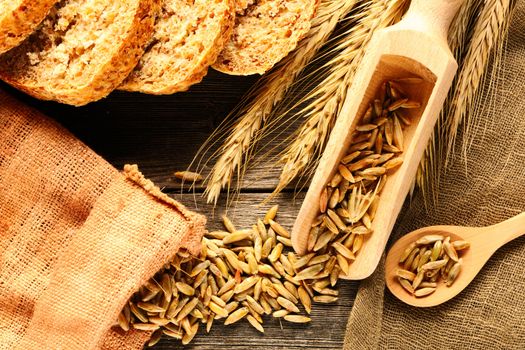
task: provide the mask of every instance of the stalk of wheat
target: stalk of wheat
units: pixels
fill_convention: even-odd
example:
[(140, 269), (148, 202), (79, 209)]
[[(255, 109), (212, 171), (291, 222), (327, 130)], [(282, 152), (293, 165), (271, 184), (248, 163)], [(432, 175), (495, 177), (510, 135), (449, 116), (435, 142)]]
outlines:
[[(295, 119), (304, 118), (304, 122), (297, 132), (287, 140), (288, 144), (279, 157), (283, 168), (275, 193), (279, 192), (300, 175), (306, 176), (311, 173), (323, 150), (333, 125), (368, 42), (375, 31), (396, 22), (408, 7), (410, 0), (341, 1), (323, 0), (308, 36), (301, 42), (297, 50), (284, 60), (271, 72), (263, 77), (249, 92), (243, 101), (230, 115), (227, 120), (238, 118), (236, 122), (218, 128), (202, 148), (210, 148), (210, 142), (217, 142), (222, 134), (227, 134), (226, 140), (213, 156), (216, 162), (207, 180), (206, 196), (209, 202), (216, 202), (222, 189), (229, 188), (235, 174), (239, 182), (246, 170), (248, 162), (254, 155), (254, 146), (263, 136)], [(415, 181), (426, 197), (436, 200), (434, 186), (439, 180), (440, 166), (438, 160), (448, 155), (456, 141), (458, 127), (464, 123), (467, 133), (473, 120), (467, 118), (476, 100), (476, 93), (481, 82), (492, 50), (501, 46), (510, 20), (510, 15), (516, 0), (467, 0), (453, 22), (449, 34), (449, 40), (452, 50), (460, 65), (460, 69), (440, 116), (435, 133), (425, 153)], [(283, 103), (288, 91), (302, 81), (307, 81), (314, 77), (320, 82), (304, 96), (297, 101)], [(328, 39), (342, 18), (348, 19), (351, 12), (353, 21), (339, 36)], [(312, 73), (300, 75), (307, 65), (327, 57), (331, 57), (326, 63)], [(320, 49), (328, 43), (328, 48), (319, 53)]]
[[(312, 26), (308, 34), (300, 43), (297, 49), (280, 63), (274, 70), (261, 78), (242, 100), (249, 102), (232, 112), (226, 119), (239, 118), (218, 152), (217, 160), (207, 180), (206, 194), (208, 203), (216, 203), (222, 189), (230, 186), (233, 176), (237, 173), (239, 179), (245, 170), (243, 160), (249, 157), (250, 151), (259, 139), (261, 129), (271, 115), (273, 109), (283, 98), (299, 74), (326, 42), (335, 28), (340, 19), (344, 18), (353, 8), (358, 0), (325, 0), (320, 3), (316, 17), (312, 20)], [(210, 141), (216, 138), (226, 130), (219, 129), (210, 137)]]
[(329, 68), (329, 73), (319, 86), (301, 100), (298, 104), (307, 103), (305, 107), (296, 114), (305, 117), (306, 121), (295, 135), (290, 138), (291, 142), (282, 155), (280, 161), (284, 165), (280, 177), (279, 182), (273, 194), (278, 193), (300, 174), (319, 157), (328, 139), (330, 132), (345, 99), (347, 91), (351, 84), (356, 71), (364, 55), (367, 46), (373, 34), (377, 30), (388, 26), (398, 21), (407, 9), (409, 0), (381, 0), (369, 4), (356, 25), (350, 28), (346, 35), (341, 36), (334, 47), (341, 51), (325, 65)]
[[(452, 161), (449, 156), (456, 142), (458, 129), (463, 122), (465, 126), (464, 155), (466, 151), (466, 146), (473, 136), (470, 130), (475, 121), (467, 117), (473, 112), (476, 99), (476, 94), (485, 74), (491, 52), (501, 53), (515, 1), (507, 0), (484, 1), (480, 0), (468, 0), (462, 7), (452, 24), (449, 33), (449, 44), (459, 64), (459, 69), (455, 80), (439, 117), (433, 137), (425, 153), (416, 177), (417, 185), (423, 190), (423, 194), (427, 200), (437, 201), (437, 186), (441, 172), (439, 160), (445, 159), (445, 166)], [(497, 61), (494, 67), (498, 69)]]
[[(437, 199), (437, 194), (436, 187), (439, 183), (440, 165), (438, 161), (442, 146), (440, 141), (444, 139), (442, 132), (447, 115), (448, 109), (452, 102), (456, 88), (457, 78), (455, 78), (450, 91), (445, 101), (437, 121), (436, 126), (420, 163), (414, 184), (421, 190), (424, 198), (426, 199), (425, 204), (436, 203)], [(468, 48), (468, 43), (473, 31), (477, 16), (482, 6), (482, 1), (478, 0), (467, 0), (461, 7), (451, 24), (448, 37), (449, 46), (459, 66), (458, 73), (462, 70), (464, 57)]]
[(510, 20), (510, 14), (516, 1), (508, 0), (495, 0), (491, 1), (487, 1), (481, 11), (475, 26), (469, 49), (466, 55), (461, 73), (458, 76), (457, 82), (452, 104), (450, 107), (446, 123), (447, 137), (447, 155), (451, 151), (455, 144), (457, 136), (457, 131), (461, 123), (465, 122), (466, 135), (468, 132), (470, 121), (466, 118), (472, 108), (474, 100), (487, 66), (492, 49), (502, 44), (502, 39), (507, 31)]

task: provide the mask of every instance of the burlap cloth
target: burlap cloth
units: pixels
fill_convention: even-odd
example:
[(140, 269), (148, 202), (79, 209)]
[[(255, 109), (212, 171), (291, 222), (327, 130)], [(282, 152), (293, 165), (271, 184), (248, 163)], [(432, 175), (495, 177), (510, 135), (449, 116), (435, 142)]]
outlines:
[[(417, 194), (406, 206), (399, 218), (392, 239), (398, 239), (402, 234), (427, 225), (446, 224), (477, 226), (493, 224), (525, 211), (525, 1), (519, 1), (512, 21), (501, 69), (495, 71), (484, 85), (478, 105), (478, 110), (472, 117), (478, 121), (469, 133), (476, 136), (466, 155), (466, 161), (460, 144), (454, 152), (454, 163), (449, 170), (442, 173), (438, 187), (439, 199), (436, 205), (426, 211), (421, 194)], [(347, 326), (344, 349), (525, 349), (525, 236), (508, 244), (495, 254), (472, 283), (460, 295), (443, 305), (427, 309), (414, 308), (400, 302), (385, 289), (383, 262), (373, 276), (362, 282)]]
[(164, 265), (181, 246), (198, 253), (205, 222), (205, 218), (187, 210), (181, 205), (163, 194), (149, 181), (143, 178), (136, 166), (127, 166), (123, 175), (116, 170), (56, 123), (20, 103), (0, 90), (0, 349), (38, 350), (43, 349), (86, 350), (90, 349), (125, 350), (141, 349), (150, 335), (146, 332), (121, 332), (112, 328), (120, 311), (134, 291)]

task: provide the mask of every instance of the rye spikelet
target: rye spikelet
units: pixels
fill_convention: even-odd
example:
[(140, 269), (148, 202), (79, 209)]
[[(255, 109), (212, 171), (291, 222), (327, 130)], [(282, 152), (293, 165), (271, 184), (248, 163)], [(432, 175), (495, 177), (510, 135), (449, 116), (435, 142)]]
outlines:
[(374, 32), (397, 22), (403, 15), (409, 4), (409, 0), (379, 0), (369, 4), (358, 20), (356, 25), (350, 28), (345, 34), (340, 36), (333, 49), (339, 52), (335, 57), (324, 65), (328, 68), (328, 74), (316, 89), (299, 101), (298, 104), (307, 103), (306, 107), (296, 113), (307, 119), (298, 132), (289, 139), (291, 142), (282, 155), (280, 161), (284, 165), (280, 176), (279, 183), (275, 189), (274, 194), (279, 192), (319, 157), (326, 143), (334, 123), (345, 99), (347, 91), (364, 54), (367, 46)]
[[(436, 189), (439, 182), (440, 165), (438, 161), (442, 147), (440, 140), (444, 138), (442, 131), (444, 127), (448, 109), (453, 100), (457, 78), (456, 78), (446, 99), (437, 121), (434, 133), (432, 135), (418, 168), (416, 179), (416, 185), (422, 192), (426, 205), (437, 202), (437, 193)], [(449, 46), (459, 66), (459, 71), (461, 71), (463, 59), (468, 49), (468, 45), (478, 15), (483, 5), (483, 1), (477, 0), (467, 0), (461, 7), (450, 25), (448, 38)]]
[[(439, 160), (445, 158), (445, 166), (451, 161), (448, 157), (456, 142), (457, 132), (460, 125), (465, 124), (465, 138), (471, 139), (470, 126), (475, 121), (469, 121), (467, 117), (475, 106), (477, 91), (484, 77), (491, 51), (502, 53), (502, 46), (506, 35), (515, 1), (509, 0), (484, 1), (480, 0), (468, 0), (462, 7), (451, 25), (449, 32), (449, 44), (459, 66), (457, 75), (438, 119), (433, 137), (425, 152), (416, 177), (418, 187), (422, 189), (426, 202), (437, 200), (437, 187), (441, 171)], [(493, 66), (498, 70), (498, 63)]]
[(353, 8), (357, 0), (323, 0), (320, 4), (316, 16), (312, 21), (312, 26), (306, 37), (299, 44), (298, 48), (286, 58), (273, 70), (261, 78), (247, 94), (242, 101), (249, 101), (232, 112), (226, 119), (238, 119), (232, 130), (228, 132), (228, 126), (219, 129), (210, 136), (208, 144), (212, 143), (220, 135), (225, 133), (229, 134), (219, 150), (216, 162), (207, 181), (206, 195), (208, 203), (216, 203), (222, 188), (229, 187), (235, 172), (240, 182), (247, 162), (242, 161), (249, 158), (250, 152), (257, 142), (261, 134), (261, 130), (271, 115), (274, 108), (284, 97), (298, 75), (326, 42), (340, 20), (346, 16)]
[(516, 1), (510, 0), (495, 0), (485, 2), (475, 26), (470, 45), (464, 60), (462, 69), (458, 77), (455, 91), (452, 103), (449, 109), (446, 124), (447, 156), (455, 145), (458, 127), (465, 122), (466, 135), (468, 135), (469, 125), (469, 121), (465, 119), (467, 115), (472, 108), (475, 97), (488, 64), (490, 54), (493, 49), (501, 45), (507, 32), (512, 10)]
[(467, 51), (469, 42), (468, 39), (472, 36), (472, 32), (478, 15), (482, 8), (483, 2), (482, 0), (466, 0), (459, 10), (451, 24), (449, 29), (448, 38), (449, 46), (456, 59), (460, 64)]

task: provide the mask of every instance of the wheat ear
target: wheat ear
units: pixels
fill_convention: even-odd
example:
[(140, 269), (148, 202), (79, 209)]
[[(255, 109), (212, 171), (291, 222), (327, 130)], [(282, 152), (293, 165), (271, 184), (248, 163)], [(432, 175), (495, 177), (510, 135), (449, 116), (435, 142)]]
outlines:
[[(436, 189), (439, 182), (440, 165), (439, 161), (443, 142), (439, 142), (444, 139), (442, 132), (444, 128), (447, 112), (452, 102), (455, 91), (456, 78), (448, 95), (439, 116), (433, 133), (418, 168), (416, 179), (416, 185), (422, 192), (426, 205), (437, 202), (437, 193)], [(460, 72), (463, 66), (463, 60), (468, 48), (468, 43), (470, 38), (479, 13), (482, 7), (483, 0), (467, 0), (461, 7), (450, 25), (448, 38), (449, 46), (459, 66), (458, 72)]]
[(474, 136), (471, 131), (474, 121), (469, 121), (466, 117), (474, 111), (478, 96), (477, 91), (484, 78), (491, 52), (496, 51), (494, 70), (499, 68), (498, 58), (502, 51), (503, 40), (506, 35), (515, 1), (498, 1), (468, 0), (462, 7), (452, 24), (449, 33), (449, 44), (459, 64), (459, 70), (439, 117), (431, 142), (427, 148), (423, 159), (418, 170), (417, 185), (422, 189), (426, 204), (431, 198), (434, 203), (437, 199), (437, 187), (442, 170), (440, 160), (445, 158), (445, 166), (451, 162), (450, 153), (456, 142), (457, 131), (461, 123), (465, 124), (464, 134), (463, 153), (466, 153), (466, 146)]
[[(250, 151), (257, 142), (261, 129), (271, 115), (273, 108), (284, 98), (285, 94), (292, 85), (298, 75), (319, 50), (324, 45), (335, 28), (340, 19), (345, 17), (353, 8), (357, 0), (325, 0), (320, 3), (316, 16), (312, 20), (312, 25), (307, 35), (299, 44), (296, 50), (288, 56), (273, 70), (261, 78), (242, 100), (249, 102), (239, 108), (226, 118), (229, 119), (239, 118), (218, 152), (218, 157), (207, 180), (205, 193), (208, 203), (216, 203), (222, 189), (230, 186), (233, 176), (237, 171), (238, 181), (245, 170), (245, 164), (243, 160), (249, 158)], [(216, 138), (215, 132), (210, 138)]]
[(334, 50), (341, 51), (325, 65), (328, 69), (328, 75), (317, 88), (296, 104), (307, 103), (305, 107), (296, 114), (306, 117), (306, 121), (294, 135), (290, 138), (291, 142), (280, 158), (280, 163), (284, 165), (274, 195), (282, 190), (295, 178), (304, 171), (307, 166), (313, 163), (323, 150), (333, 125), (345, 99), (346, 93), (373, 34), (377, 30), (388, 26), (399, 20), (409, 4), (409, 0), (380, 0), (371, 3), (355, 25), (349, 29), (346, 35), (342, 35), (334, 46)]
[(458, 76), (456, 87), (447, 115), (445, 123), (446, 132), (445, 136), (446, 140), (446, 162), (450, 161), (449, 156), (455, 145), (459, 126), (464, 122), (465, 128), (465, 133), (467, 136), (472, 122), (465, 118), (471, 110), (479, 87), (488, 64), (491, 51), (502, 43), (508, 28), (513, 7), (516, 1), (508, 0), (493, 0), (485, 2), (475, 26), (467, 54), (466, 54), (460, 74)]

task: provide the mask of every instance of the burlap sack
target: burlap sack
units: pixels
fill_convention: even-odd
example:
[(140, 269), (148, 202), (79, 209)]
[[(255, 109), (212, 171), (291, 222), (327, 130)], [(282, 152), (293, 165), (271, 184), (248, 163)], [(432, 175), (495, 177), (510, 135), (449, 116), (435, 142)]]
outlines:
[[(476, 137), (464, 159), (460, 146), (455, 150), (454, 165), (442, 175), (438, 188), (439, 198), (436, 206), (427, 212), (420, 193), (407, 206), (400, 216), (392, 238), (397, 240), (402, 234), (427, 225), (448, 224), (475, 226), (490, 225), (525, 211), (525, 1), (519, 1), (511, 26), (507, 45), (504, 51), (502, 69), (496, 70), (482, 89), (479, 110), (471, 117), (479, 120), (471, 131)], [(469, 287), (454, 299), (440, 306), (427, 309), (414, 308), (400, 302), (385, 289), (383, 263), (370, 279), (362, 282), (348, 323), (344, 349), (525, 349), (525, 237), (521, 237), (505, 246), (495, 254)]]
[(18, 102), (0, 90), (0, 349), (62, 349), (67, 350), (108, 349), (141, 349), (149, 334), (145, 332), (122, 333), (112, 328), (120, 311), (134, 291), (157, 271), (183, 246), (193, 252), (199, 252), (205, 221), (204, 217), (193, 213), (163, 194), (150, 182), (144, 179), (136, 167), (128, 165), (122, 175), (56, 123)]

